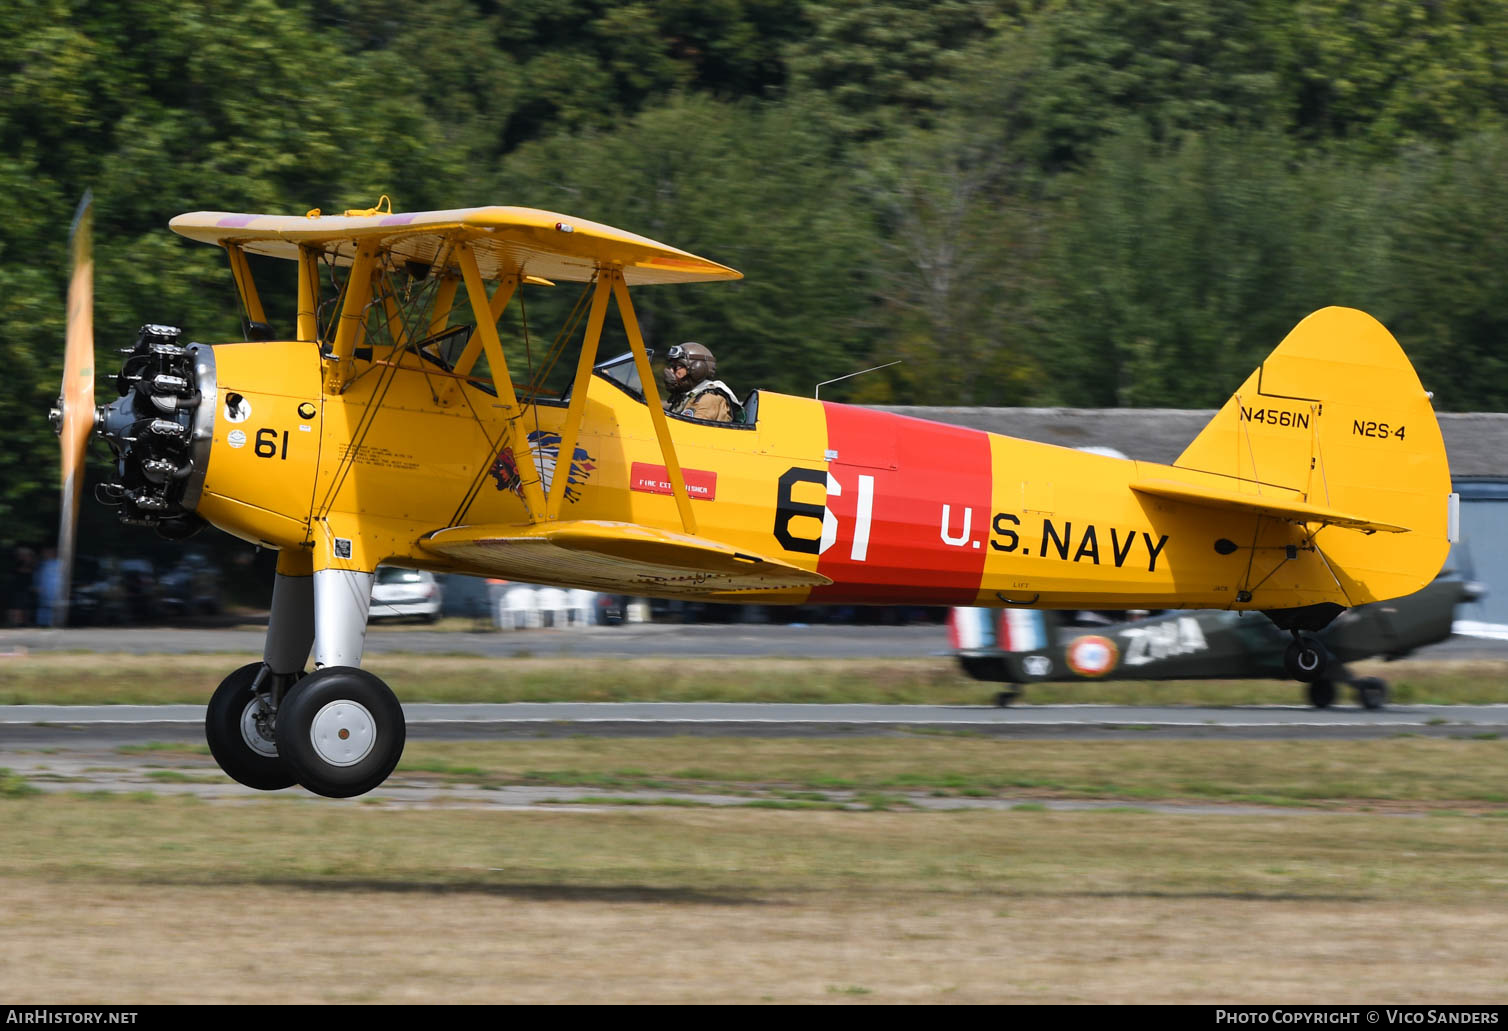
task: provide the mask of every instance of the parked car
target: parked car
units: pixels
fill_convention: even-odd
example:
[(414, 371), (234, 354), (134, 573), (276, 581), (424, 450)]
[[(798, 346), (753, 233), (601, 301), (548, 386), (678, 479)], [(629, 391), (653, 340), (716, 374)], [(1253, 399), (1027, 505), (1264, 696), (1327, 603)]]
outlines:
[(424, 571), (381, 565), (377, 570), (372, 592), (369, 620), (415, 617), (424, 622), (434, 622), (440, 615), (442, 604), (442, 592), (434, 574)]

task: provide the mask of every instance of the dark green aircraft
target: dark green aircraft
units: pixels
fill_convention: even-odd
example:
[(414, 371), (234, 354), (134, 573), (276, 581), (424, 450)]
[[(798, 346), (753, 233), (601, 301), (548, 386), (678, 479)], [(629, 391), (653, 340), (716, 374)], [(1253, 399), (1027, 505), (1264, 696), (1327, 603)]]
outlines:
[[(1283, 678), (1290, 636), (1262, 617), (1221, 610), (1170, 611), (1129, 620), (1126, 613), (1079, 613), (1021, 609), (954, 608), (948, 621), (950, 643), (964, 670), (974, 679), (1008, 685), (996, 694), (996, 703), (1003, 706), (1018, 698), (1025, 683), (1048, 681)], [(1329, 662), (1320, 665), (1321, 677), (1307, 684), (1309, 703), (1323, 709), (1335, 702), (1338, 682), (1352, 685), (1362, 706), (1377, 710), (1387, 702), (1387, 683), (1378, 677), (1352, 677), (1344, 663), (1376, 656), (1392, 659), (1450, 636), (1456, 605), (1482, 597), (1483, 585), (1447, 571), (1413, 595), (1348, 609), (1316, 636), (1329, 653)]]

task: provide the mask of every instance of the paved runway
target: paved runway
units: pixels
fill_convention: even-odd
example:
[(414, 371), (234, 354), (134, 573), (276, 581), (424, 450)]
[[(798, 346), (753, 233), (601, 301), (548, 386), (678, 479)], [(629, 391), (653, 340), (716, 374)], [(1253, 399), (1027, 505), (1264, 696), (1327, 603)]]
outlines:
[[(1435, 735), (1508, 734), (1508, 705), (1453, 706), (1407, 705), (1372, 711), (1349, 705), (1319, 711), (1306, 706), (1241, 706), (1220, 708), (1146, 707), (1107, 705), (1035, 705), (1010, 707), (902, 705), (815, 705), (736, 703), (513, 703), (509, 704), (412, 704), (404, 707), (411, 738), (418, 740), (498, 739), (572, 735), (627, 736), (704, 735), (731, 736), (845, 736), (944, 731), (1027, 738), (1189, 737), (1280, 738), (1379, 737), (1406, 733)], [(161, 740), (201, 740), (205, 708), (194, 705), (133, 706), (27, 706), (0, 706), (0, 747), (100, 746)]]
[[(1024, 739), (1359, 738), (1413, 735), (1496, 738), (1508, 731), (1508, 706), (1400, 706), (1377, 712), (1343, 706), (1322, 711), (1295, 706), (1254, 706), (1219, 709), (1090, 705), (1027, 706), (1005, 710), (967, 706), (797, 705), (641, 703), (521, 703), (504, 705), (409, 705), (409, 740), (499, 740), (590, 735), (636, 737), (664, 735), (772, 736), (826, 738), (947, 732)], [(45, 792), (150, 793), (232, 803), (268, 796), (225, 778), (208, 756), (128, 747), (163, 742), (203, 745), (202, 706), (0, 706), (0, 765), (25, 779), (27, 785)], [(746, 792), (731, 794), (670, 788), (455, 783), (403, 769), (368, 797), (322, 804), (533, 810), (569, 805), (575, 809), (652, 804), (743, 806), (760, 803)], [(1053, 809), (1114, 808), (1124, 801), (1040, 799), (1019, 792), (979, 798), (898, 789), (890, 793), (906, 806), (922, 809), (1008, 809), (1025, 803)], [(1245, 804), (1139, 801), (1138, 808), (1185, 814), (1269, 810)], [(848, 809), (869, 806), (861, 791), (826, 790), (823, 803)], [(277, 796), (309, 797), (296, 787)], [(1293, 817), (1292, 809), (1272, 809)]]
[[(642, 736), (680, 734), (767, 736), (869, 735), (938, 730), (1016, 737), (1372, 737), (1399, 734), (1508, 733), (1508, 705), (1474, 706), (1393, 705), (1376, 712), (1347, 704), (1321, 711), (1303, 705), (1202, 708), (1101, 705), (1025, 705), (1002, 709), (989, 706), (738, 704), (728, 703), (520, 703), (504, 705), (408, 705), (406, 711), (412, 738), (440, 740), (506, 738), (575, 734)], [(678, 656), (923, 657), (947, 653), (946, 631), (942, 626), (643, 625), (511, 632), (433, 631), (409, 628), (374, 628), (366, 640), (369, 652), (601, 657)], [(0, 746), (42, 746), (200, 739), (203, 707), (178, 706), (0, 706)], [(0, 651), (25, 649), (144, 653), (260, 652), (260, 629), (87, 628), (62, 631), (0, 630)], [(1455, 637), (1415, 654), (1424, 659), (1508, 659), (1508, 640)]]
[[(373, 626), (367, 635), (365, 649), (373, 653), (460, 654), (491, 656), (653, 657), (694, 655), (720, 657), (779, 655), (795, 657), (884, 658), (936, 655), (948, 651), (946, 628), (936, 624), (901, 626), (830, 626), (735, 624), (635, 624), (563, 630), (546, 629), (502, 632), (489, 629), (435, 631), (409, 626)], [(264, 628), (215, 629), (91, 627), (64, 630), (0, 629), (0, 650), (113, 652), (137, 654), (227, 653), (262, 653)]]
[[(651, 657), (696, 655), (714, 657), (771, 656), (851, 658), (924, 657), (948, 652), (946, 627), (936, 624), (897, 626), (721, 624), (672, 624), (667, 623), (501, 632), (489, 629), (436, 631), (410, 626), (374, 626), (366, 637), (366, 650), (373, 653), (462, 654), (493, 656)], [(94, 627), (63, 630), (0, 629), (0, 653), (19, 650), (112, 652), (138, 654), (226, 653), (261, 654), (265, 630), (261, 628), (202, 629), (139, 627)], [(1508, 660), (1508, 638), (1456, 636), (1418, 651), (1417, 657), (1440, 659), (1490, 658)]]
[[(743, 704), (737, 703), (519, 703), (499, 705), (406, 705), (410, 740), (514, 740), (560, 736), (844, 737), (956, 732), (1003, 739), (1122, 740), (1381, 738), (1403, 734), (1460, 737), (1508, 736), (1508, 705), (1470, 706), (1393, 705), (1375, 712), (1347, 704), (1320, 711), (1300, 704), (1212, 708), (1099, 705), (1025, 705), (1002, 709), (991, 706)], [(0, 706), (0, 767), (8, 767), (44, 791), (146, 791), (233, 802), (262, 796), (223, 777), (207, 756), (162, 758), (121, 746), (162, 742), (203, 743), (203, 706), (33, 706)], [(946, 634), (942, 626), (880, 627), (711, 626), (652, 625), (506, 633), (378, 629), (368, 636), (369, 651), (551, 656), (782, 655), (809, 657), (923, 657), (947, 652)], [(0, 652), (24, 649), (143, 653), (202, 652), (260, 653), (260, 630), (130, 629), (0, 631)], [(597, 788), (437, 785), (420, 777), (396, 777), (377, 792), (384, 804), (505, 808), (593, 804)], [(1508, 642), (1459, 637), (1420, 652), (1422, 658), (1508, 659)], [(909, 801), (917, 807), (1010, 807), (1021, 799), (934, 799), (924, 791)], [(748, 799), (697, 794), (675, 799), (690, 804), (743, 805)], [(1091, 807), (1113, 803), (1050, 801), (1050, 808)], [(1157, 805), (1169, 811), (1204, 811), (1199, 806)]]

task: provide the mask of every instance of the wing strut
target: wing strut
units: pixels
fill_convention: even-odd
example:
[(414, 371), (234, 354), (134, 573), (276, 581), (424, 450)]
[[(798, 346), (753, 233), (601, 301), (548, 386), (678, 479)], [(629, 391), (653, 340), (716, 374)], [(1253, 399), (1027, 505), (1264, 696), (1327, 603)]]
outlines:
[(602, 276), (609, 278), (634, 358), (641, 385), (656, 433), (685, 532), (696, 535), (696, 525), (683, 475), (640, 329), (624, 278), (620, 270), (603, 270)]
[(314, 248), (300, 245), (298, 252), (298, 278), (296, 327), (298, 340), (317, 342), (319, 338), (317, 321), (320, 284), (320, 274), (318, 264), (318, 253)]
[(266, 323), (266, 316), (247, 261), (243, 248), (237, 244), (227, 243), (225, 247), (228, 253), (232, 275), (243, 302), (247, 317), (251, 322)]
[[(678, 458), (637, 319), (622, 272), (616, 268), (600, 268), (572, 390), (571, 401), (561, 439), (558, 461), (568, 469), (578, 440), (605, 319), (609, 292), (616, 302), (630, 346), (672, 488), (684, 531), (689, 534), (696, 534), (696, 525)], [(546, 513), (547, 520), (558, 520), (567, 477), (562, 475), (558, 468), (551, 486)]]
[(364, 333), (367, 309), (372, 301), (372, 273), (376, 264), (377, 252), (374, 248), (364, 247), (357, 254), (347, 281), (344, 302), (339, 314), (337, 327), (329, 356), (329, 364), (326, 369), (325, 390), (327, 394), (342, 394), (350, 382), (353, 365), (353, 357), (358, 338)]
[(611, 273), (605, 272), (598, 278), (594, 291), (588, 321), (573, 383), (571, 401), (562, 433), (555, 476), (552, 482), (548, 502), (547, 518), (552, 521), (559, 518), (559, 513), (587, 402), (587, 396), (606, 315)]
[[(476, 325), (474, 337), (480, 337), (482, 347), (488, 358), (489, 369), (497, 396), (509, 425), (510, 445), (520, 469), (525, 506), (531, 523), (544, 519), (547, 510), (541, 487), (542, 481), (535, 454), (525, 438), (516, 433), (522, 413), (510, 376), (491, 306), (473, 249), (469, 244), (460, 244), (456, 250)], [(498, 294), (510, 296), (517, 280), (515, 276), (511, 283), (499, 285)]]

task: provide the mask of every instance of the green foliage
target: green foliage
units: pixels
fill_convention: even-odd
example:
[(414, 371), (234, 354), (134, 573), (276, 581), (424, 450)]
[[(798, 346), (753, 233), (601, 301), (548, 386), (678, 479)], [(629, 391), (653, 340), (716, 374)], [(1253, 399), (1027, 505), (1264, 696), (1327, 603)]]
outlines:
[(1072, 168), (1090, 157), (1100, 140), (1121, 128), (1127, 118), (1138, 120), (1156, 140), (1184, 130), (1204, 130), (1221, 126), (1257, 126), (1280, 123), (1285, 105), (1281, 76), (1275, 68), (1284, 37), (1270, 28), (1292, 18), (1291, 5), (1283, 0), (1262, 0), (1237, 4), (1216, 0), (1179, 0), (1151, 3), (1141, 0), (1067, 0), (1046, 4), (970, 49), (964, 60), (972, 75), (961, 87), (960, 105), (978, 112), (994, 112), (1005, 137), (1016, 141), (1042, 169)]
[(1508, 95), (1502, 74), (1503, 49), (1508, 43), (1508, 7), (1483, 0), (1456, 0), (1427, 4), (1401, 0), (1302, 0), (1269, 32), (1286, 43), (1280, 74), (1290, 85), (1289, 114), (1297, 131), (1310, 140), (1354, 140), (1376, 155), (1392, 154), (1412, 144), (1455, 140), (1486, 127), (1502, 126)]
[(1449, 410), (1501, 410), (1506, 404), (1504, 384), (1508, 384), (1508, 355), (1502, 344), (1508, 336), (1508, 136), (1497, 130), (1474, 137), (1450, 149), (1409, 155), (1394, 175), (1399, 204), (1392, 226), (1390, 253), (1394, 268), (1388, 279), (1397, 291), (1391, 298), (1392, 327), (1405, 342), (1427, 388), (1435, 392), (1435, 406)]
[(1177, 145), (1159, 145), (1141, 128), (1111, 138), (1085, 171), (1063, 179), (1049, 263), (1051, 285), (1044, 291), (1049, 309), (1038, 348), (1055, 345), (1059, 373), (1049, 394), (1056, 402), (1084, 406), (1217, 407), (1294, 324), (1314, 309), (1333, 303), (1375, 308), (1385, 227), (1372, 221), (1384, 198), (1357, 184), (1355, 168), (1343, 162), (1301, 162), (1284, 137), (1226, 131), (1184, 138)]
[(944, 109), (963, 69), (962, 57), (966, 45), (990, 34), (1001, 5), (977, 0), (821, 0), (806, 5), (812, 23), (810, 32), (793, 42), (787, 52), (793, 91), (822, 97), (831, 107), (830, 121), (836, 131), (848, 137), (867, 140), (908, 125), (930, 126)]
[(818, 380), (850, 371), (864, 338), (859, 319), (867, 300), (862, 257), (877, 244), (860, 212), (841, 158), (796, 105), (729, 104), (685, 96), (630, 120), (615, 132), (551, 137), (520, 149), (505, 161), (493, 192), (532, 206), (577, 212), (680, 247), (739, 269), (747, 277), (736, 283), (645, 288), (634, 295), (635, 308), (650, 347), (660, 348), (690, 338), (706, 343), (719, 358), (719, 374), (741, 393), (756, 385), (806, 394)]
[(870, 328), (879, 341), (871, 357), (875, 366), (898, 360), (903, 364), (834, 389), (836, 398), (874, 403), (968, 405), (1021, 404), (1041, 395), (1045, 366), (1032, 351), (1028, 327), (1032, 324), (1044, 247), (1042, 219), (1020, 187), (1010, 155), (987, 144), (970, 124), (954, 122), (932, 130), (912, 130), (897, 137), (900, 147), (873, 146), (863, 161), (864, 196), (879, 231), (878, 247), (859, 256), (869, 270), (879, 297)]

